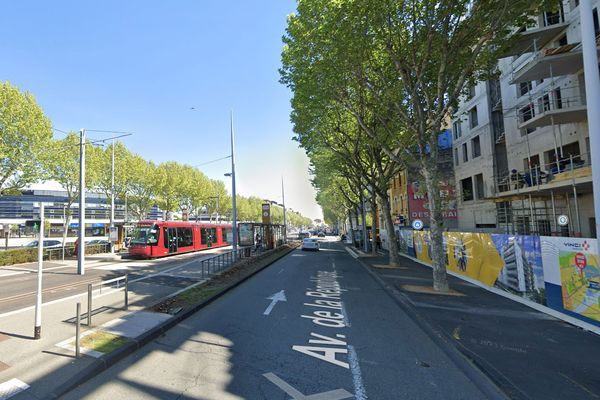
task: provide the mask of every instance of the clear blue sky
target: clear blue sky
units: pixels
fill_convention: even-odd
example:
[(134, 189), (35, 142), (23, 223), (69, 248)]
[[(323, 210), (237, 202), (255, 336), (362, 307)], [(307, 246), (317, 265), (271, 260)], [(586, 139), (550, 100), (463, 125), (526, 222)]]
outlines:
[[(307, 157), (292, 139), (292, 128), (289, 118), (291, 92), (278, 82), (281, 50), (287, 15), (295, 10), (295, 1), (287, 0), (209, 0), (163, 1), (156, 0), (98, 1), (44, 1), (23, 0), (2, 3), (2, 23), (0, 27), (0, 80), (9, 82), (33, 93), (55, 127), (62, 130), (99, 129), (134, 132), (133, 136), (123, 139), (129, 150), (158, 163), (170, 160), (195, 165), (229, 155), (229, 113), (233, 109), (236, 145), (237, 193), (281, 201), (281, 175), (285, 181), (287, 206), (312, 218), (321, 218), (321, 211), (314, 199), (314, 191), (309, 182)], [(211, 178), (223, 180), (230, 187), (229, 179), (222, 176), (230, 170), (230, 160), (198, 167)], [(89, 132), (91, 138), (106, 138), (106, 134)]]

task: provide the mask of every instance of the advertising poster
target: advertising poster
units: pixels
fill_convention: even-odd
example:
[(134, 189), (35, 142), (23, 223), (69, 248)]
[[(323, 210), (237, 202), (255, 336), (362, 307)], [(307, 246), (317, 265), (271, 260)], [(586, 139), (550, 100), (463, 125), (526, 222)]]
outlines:
[(413, 231), (409, 229), (400, 229), (398, 232), (399, 246), (402, 253), (413, 257), (417, 257), (416, 256), (415, 250), (413, 242)]
[(597, 239), (588, 239), (557, 237), (542, 237), (542, 247), (544, 275), (548, 302), (548, 306), (561, 310), (561, 308), (574, 314), (588, 318), (595, 321), (600, 321), (600, 273), (598, 261)]
[[(422, 219), (427, 225), (429, 222), (430, 214), (429, 212), (428, 197), (426, 193), (422, 193), (421, 183), (418, 181), (414, 181), (407, 185), (408, 204), (409, 212), (409, 219), (411, 222), (417, 219)], [(457, 220), (457, 205), (455, 197), (455, 188), (452, 182), (445, 181), (441, 183), (440, 195), (445, 206), (442, 211), (442, 215), (445, 220)]]
[(540, 303), (544, 303), (544, 274), (542, 262), (541, 242), (539, 236), (519, 236), (504, 234), (492, 234), (492, 240), (498, 252), (503, 259), (504, 265), (496, 282), (497, 287), (513, 293), (518, 294)]
[(504, 263), (493, 242), (490, 234), (474, 233), (446, 232), (447, 264), (450, 271), (466, 276), (479, 281), (489, 286), (493, 286), (498, 276), (504, 265)]
[(413, 235), (415, 255), (417, 259), (431, 265), (432, 262), (431, 257), (431, 250), (429, 246), (430, 240), (429, 231), (413, 231)]
[(239, 242), (240, 246), (254, 246), (254, 224), (250, 223), (238, 223), (238, 228)]

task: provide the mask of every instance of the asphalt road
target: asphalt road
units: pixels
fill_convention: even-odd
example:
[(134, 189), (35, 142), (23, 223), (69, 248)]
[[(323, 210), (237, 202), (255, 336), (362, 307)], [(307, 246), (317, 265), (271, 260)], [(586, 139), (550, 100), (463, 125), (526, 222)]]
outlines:
[[(43, 303), (86, 292), (88, 283), (98, 283), (127, 273), (132, 274), (138, 279), (184, 264), (192, 258), (200, 260), (228, 250), (231, 248), (218, 248), (196, 253), (152, 260), (119, 259), (107, 262), (94, 262), (87, 260), (85, 275), (77, 275), (76, 261), (59, 262), (45, 261), (43, 269)], [(37, 263), (0, 267), (0, 314), (17, 310), (34, 305), (37, 287)]]
[(192, 316), (146, 346), (67, 395), (64, 399), (150, 399), (295, 399), (330, 400), (351, 398), (360, 399), (484, 399), (485, 395), (412, 320), (374, 280), (359, 262), (350, 257), (339, 243), (324, 243), (320, 252), (304, 252), (296, 250)]

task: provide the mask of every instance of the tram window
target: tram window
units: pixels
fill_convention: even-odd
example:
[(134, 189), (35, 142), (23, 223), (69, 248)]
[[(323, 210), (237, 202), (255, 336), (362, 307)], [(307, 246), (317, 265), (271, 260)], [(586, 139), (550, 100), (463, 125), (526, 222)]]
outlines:
[(210, 235), (210, 241), (211, 243), (215, 243), (217, 240), (216, 232), (216, 228), (211, 228), (209, 229)]
[(184, 247), (193, 245), (192, 233), (192, 229), (190, 228), (180, 228), (178, 229), (178, 233), (180, 236), (180, 242), (179, 246)]
[(207, 234), (208, 236), (207, 230), (206, 228), (201, 228), (201, 244), (207, 244)]
[(223, 227), (222, 232), (223, 241), (227, 243), (231, 243), (233, 239), (232, 230), (231, 228), (224, 228)]
[(147, 242), (148, 245), (154, 245), (158, 244), (159, 232), (159, 228), (155, 225), (153, 225), (149, 232)]
[(169, 247), (168, 229), (167, 227), (163, 227), (163, 243), (165, 248), (168, 249)]

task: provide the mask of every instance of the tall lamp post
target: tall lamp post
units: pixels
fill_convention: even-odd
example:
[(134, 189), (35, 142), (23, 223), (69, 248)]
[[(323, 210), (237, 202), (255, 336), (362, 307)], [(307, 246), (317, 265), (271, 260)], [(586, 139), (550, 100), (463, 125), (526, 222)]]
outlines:
[(84, 275), (85, 271), (85, 139), (85, 129), (80, 129), (80, 172), (79, 203), (79, 212), (78, 251), (78, 256), (77, 273), (80, 275)]
[(282, 178), (282, 196), (283, 210), (283, 214), (284, 234), (284, 243), (287, 243), (287, 226), (286, 211), (285, 202), (284, 187), (283, 176)]

